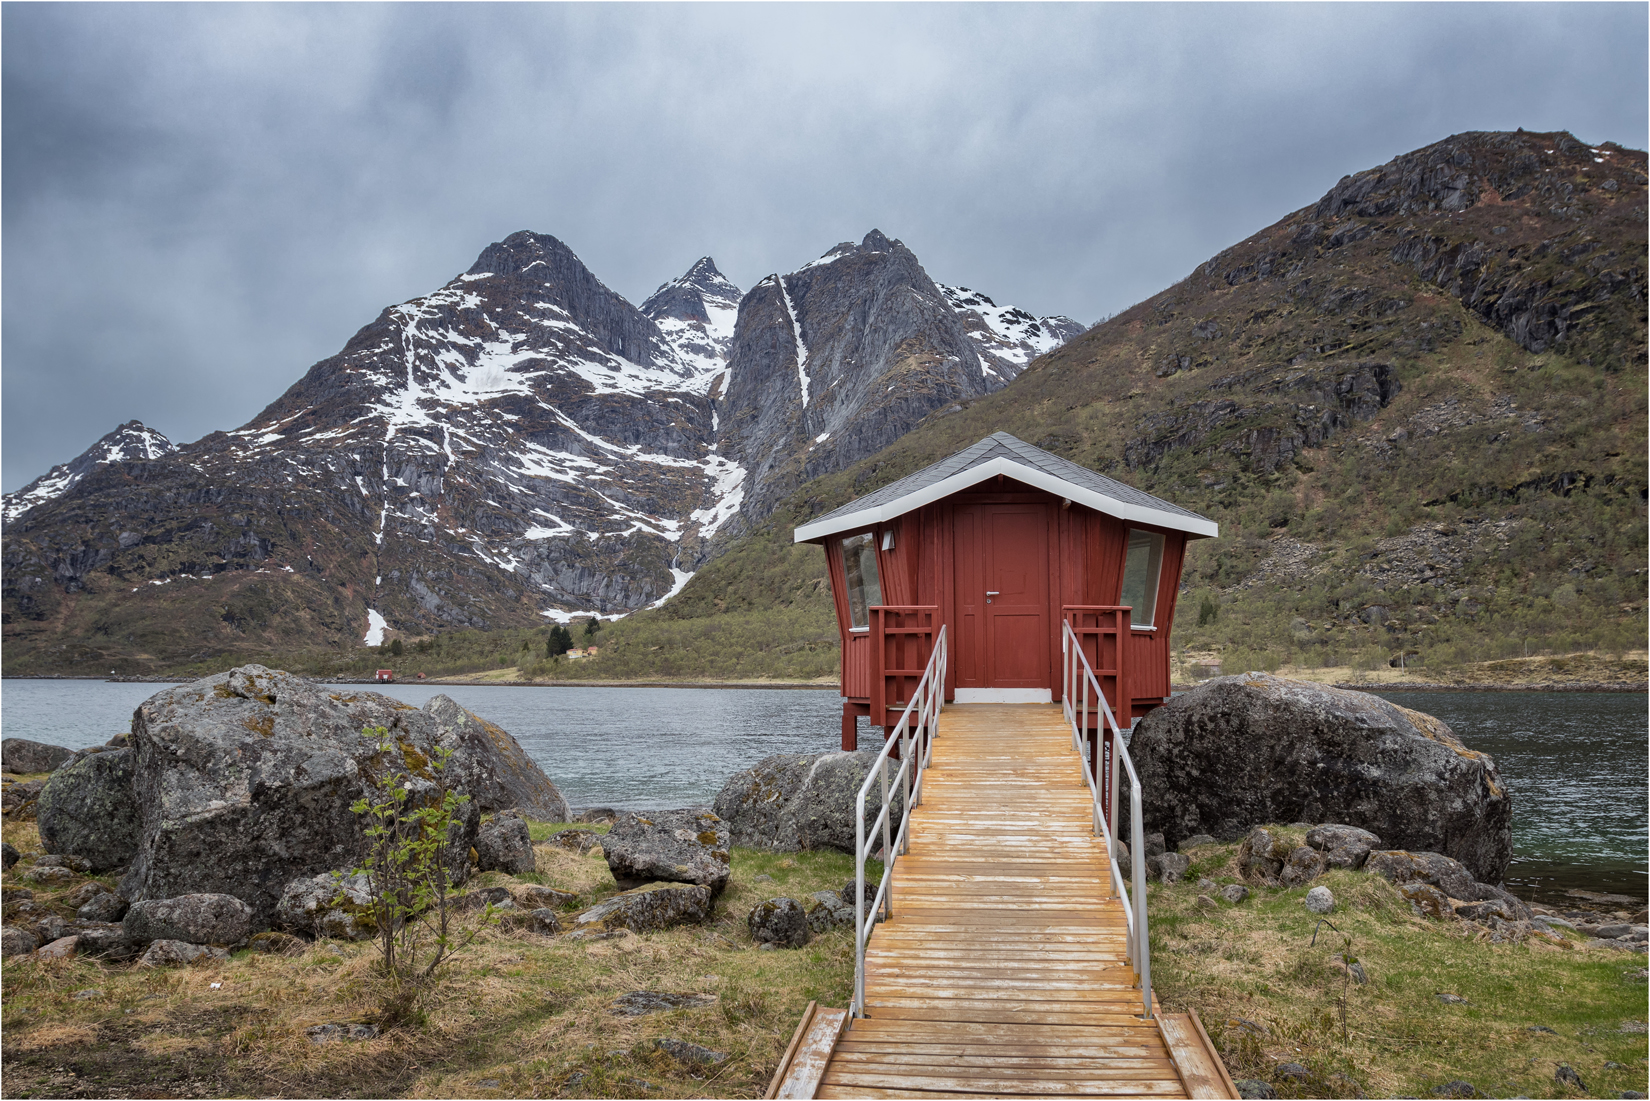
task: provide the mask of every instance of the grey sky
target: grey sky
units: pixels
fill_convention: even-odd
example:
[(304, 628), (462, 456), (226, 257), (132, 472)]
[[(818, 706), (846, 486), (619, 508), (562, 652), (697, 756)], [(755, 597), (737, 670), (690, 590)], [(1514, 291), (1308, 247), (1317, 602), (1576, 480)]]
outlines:
[(707, 253), (743, 288), (876, 228), (906, 241), (937, 280), (971, 286), (1005, 302), (1092, 322), (1163, 289), (1212, 254), (1318, 197), (1340, 177), (1466, 129), (1568, 129), (1584, 140), (1646, 146), (1646, 4), (1106, 5), (45, 5), (6, 3), (3, 19), (3, 488), (10, 492), (133, 416), (181, 442), (242, 424), (387, 305), (430, 291), (469, 266), (481, 248), (519, 228), (555, 234), (633, 303)]

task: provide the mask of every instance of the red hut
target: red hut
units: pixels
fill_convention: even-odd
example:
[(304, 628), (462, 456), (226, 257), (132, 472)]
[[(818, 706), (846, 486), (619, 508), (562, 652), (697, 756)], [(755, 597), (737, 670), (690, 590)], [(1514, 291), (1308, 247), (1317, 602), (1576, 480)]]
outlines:
[(1191, 539), (1218, 536), (1218, 525), (1206, 518), (1032, 446), (1004, 432), (998, 434), (795, 529), (794, 540), (825, 546), (842, 641), (843, 749), (856, 749), (856, 716), (886, 728), (894, 722), (924, 669), (941, 624), (948, 625), (949, 657), (945, 697), (956, 702), (1049, 702), (1060, 692), (1062, 621), (1071, 623), (1120, 723), (1127, 724), (1169, 697), (1169, 635), (1186, 543)]

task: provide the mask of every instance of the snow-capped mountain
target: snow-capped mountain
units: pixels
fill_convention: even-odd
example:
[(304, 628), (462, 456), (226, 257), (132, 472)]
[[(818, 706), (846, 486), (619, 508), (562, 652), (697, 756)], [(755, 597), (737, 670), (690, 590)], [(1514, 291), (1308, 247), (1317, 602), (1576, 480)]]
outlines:
[(729, 378), (722, 416), (722, 449), (751, 473), (745, 508), (758, 518), (805, 480), (846, 466), (885, 447), (936, 410), (1000, 389), (1017, 345), (993, 329), (983, 341), (969, 330), (985, 324), (980, 313), (957, 306), (904, 244), (873, 229), (858, 245), (846, 241), (792, 272), (760, 281), (743, 300), (729, 360)]
[(706, 372), (719, 373), (725, 366), (735, 327), (742, 292), (719, 272), (712, 258), (704, 257), (697, 261), (685, 275), (662, 286), (641, 305), (641, 312), (653, 321), (684, 358), (696, 363)]
[(194, 658), (261, 645), (347, 645), (463, 627), (522, 625), (588, 614), (615, 616), (669, 599), (704, 560), (803, 478), (839, 468), (882, 447), (939, 407), (996, 389), (1057, 331), (1049, 323), (934, 284), (904, 245), (875, 231), (785, 276), (770, 276), (744, 296), (706, 256), (637, 308), (606, 286), (557, 238), (522, 231), (486, 248), (469, 270), (429, 294), (389, 308), (244, 426), (178, 447), (134, 421), (6, 500), (3, 591), (10, 640), (31, 634), (41, 646), (71, 638), (99, 663), (117, 633), (133, 651)]
[(61, 497), (97, 467), (114, 463), (139, 462), (157, 459), (178, 449), (167, 437), (136, 420), (132, 420), (116, 428), (68, 463), (60, 464), (14, 493), (3, 495), (3, 521), (8, 525), (34, 507)]
[(938, 284), (940, 290), (958, 313), (982, 360), (982, 368), (998, 388), (1015, 378), (1033, 358), (1051, 351), (1085, 331), (1085, 326), (1063, 315), (1037, 317), (1015, 306), (999, 306), (990, 297), (969, 288)]

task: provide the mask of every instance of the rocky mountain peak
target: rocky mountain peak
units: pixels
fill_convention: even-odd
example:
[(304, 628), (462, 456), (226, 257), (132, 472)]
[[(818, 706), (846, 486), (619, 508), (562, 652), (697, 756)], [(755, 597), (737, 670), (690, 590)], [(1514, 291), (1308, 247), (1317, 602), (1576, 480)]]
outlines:
[(134, 419), (123, 424), (107, 434), (70, 462), (56, 466), (18, 491), (4, 496), (3, 519), (8, 525), (36, 506), (62, 496), (98, 467), (119, 463), (133, 463), (154, 460), (177, 451), (177, 446), (165, 436)]
[(661, 286), (642, 305), (641, 312), (654, 321), (683, 358), (702, 371), (717, 371), (725, 364), (732, 339), (742, 292), (718, 270), (713, 259), (707, 256), (700, 259), (682, 276)]

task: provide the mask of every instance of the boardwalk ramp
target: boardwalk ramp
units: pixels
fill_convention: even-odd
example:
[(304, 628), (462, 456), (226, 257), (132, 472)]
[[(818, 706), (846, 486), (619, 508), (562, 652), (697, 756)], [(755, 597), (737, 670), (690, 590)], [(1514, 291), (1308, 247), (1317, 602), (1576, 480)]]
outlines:
[(1059, 705), (973, 705), (950, 706), (941, 714), (919, 806), (912, 808), (908, 851), (895, 864), (891, 917), (876, 927), (867, 946), (863, 1017), (815, 1026), (811, 1048), (799, 1032), (791, 1048), (812, 1051), (807, 1067), (782, 1065), (770, 1097), (1237, 1097), (1236, 1091), (1195, 1016), (1142, 1017), (1141, 993), (1127, 958), (1124, 905), (1110, 896), (1110, 857), (1092, 829), (1094, 804)]

